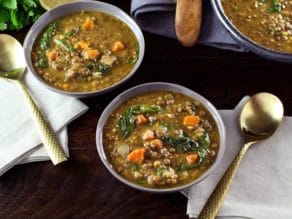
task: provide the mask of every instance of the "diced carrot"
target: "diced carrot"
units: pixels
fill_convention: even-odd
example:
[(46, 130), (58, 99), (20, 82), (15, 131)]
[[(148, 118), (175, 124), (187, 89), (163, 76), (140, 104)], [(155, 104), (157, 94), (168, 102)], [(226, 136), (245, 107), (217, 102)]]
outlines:
[(188, 164), (193, 165), (191, 164), (195, 164), (198, 158), (198, 154), (194, 153), (195, 154), (191, 154), (186, 156), (186, 161), (187, 159)]
[(82, 26), (83, 29), (88, 30), (92, 30), (94, 27), (94, 23), (88, 16)]
[(64, 90), (65, 89), (69, 88), (69, 84), (68, 83), (64, 83), (62, 86)]
[(153, 131), (148, 129), (149, 130), (146, 130), (142, 138), (144, 139), (142, 140), (151, 140), (155, 138), (154, 132)]
[(152, 145), (159, 149), (160, 148), (162, 147), (163, 143), (160, 139), (154, 139), (151, 141), (151, 145)]
[(48, 55), (48, 59), (51, 61), (55, 61), (57, 58), (57, 52), (54, 50), (53, 50), (49, 52)]
[(77, 42), (74, 46), (74, 48), (76, 48), (79, 49), (77, 48), (84, 49), (88, 49), (89, 45), (87, 42), (83, 41), (81, 41)]
[(135, 118), (135, 120), (137, 125), (146, 123), (147, 122), (147, 118), (145, 116), (141, 114), (142, 115), (137, 115)]
[(84, 54), (85, 54), (85, 58), (88, 59), (96, 59), (99, 55), (99, 51), (94, 49), (90, 49), (86, 50)]
[(112, 47), (112, 51), (114, 52), (118, 52), (122, 50), (123, 48), (124, 50), (125, 45), (120, 41), (115, 41)]
[(187, 116), (185, 116), (183, 120), (183, 125), (186, 126), (194, 126), (198, 125), (200, 121), (200, 117), (199, 116), (189, 115)]
[(139, 148), (141, 149), (136, 149), (132, 151), (132, 152), (127, 155), (127, 160), (133, 163), (138, 164), (142, 164), (144, 160), (145, 149), (143, 148)]

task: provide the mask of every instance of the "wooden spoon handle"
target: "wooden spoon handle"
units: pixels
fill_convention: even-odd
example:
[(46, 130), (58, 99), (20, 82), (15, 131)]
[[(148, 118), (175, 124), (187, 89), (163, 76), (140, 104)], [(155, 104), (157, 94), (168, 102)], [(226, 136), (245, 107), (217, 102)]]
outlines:
[(179, 41), (183, 46), (189, 47), (194, 45), (197, 41), (199, 37), (201, 25), (202, 15), (202, 0), (177, 0), (176, 10), (175, 23), (176, 34)]

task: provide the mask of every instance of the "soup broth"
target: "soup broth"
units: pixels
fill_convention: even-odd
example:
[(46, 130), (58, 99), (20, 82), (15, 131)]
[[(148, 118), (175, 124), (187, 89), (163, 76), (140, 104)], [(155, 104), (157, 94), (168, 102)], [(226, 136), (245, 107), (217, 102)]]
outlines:
[(225, 13), (230, 20), (238, 30), (251, 39), (257, 43), (265, 47), (275, 50), (288, 53), (292, 53), (292, 2), (284, 0), (221, 0)]
[(99, 90), (110, 86), (121, 80), (128, 75), (137, 61), (139, 49), (137, 39), (129, 27), (119, 19), (108, 14), (100, 12), (85, 11), (67, 15), (51, 23), (39, 37), (34, 46), (32, 54), (32, 58), (34, 66), (37, 72), (47, 83), (56, 88), (67, 91), (83, 92)]
[(115, 109), (106, 123), (103, 132), (103, 144), (107, 157), (117, 172), (126, 179), (137, 184), (147, 187), (154, 188), (165, 188), (188, 184), (202, 175), (212, 164), (215, 160), (219, 149), (219, 134), (217, 126), (214, 120), (210, 114), (200, 102), (180, 93), (165, 91), (158, 91), (137, 96), (128, 100)]

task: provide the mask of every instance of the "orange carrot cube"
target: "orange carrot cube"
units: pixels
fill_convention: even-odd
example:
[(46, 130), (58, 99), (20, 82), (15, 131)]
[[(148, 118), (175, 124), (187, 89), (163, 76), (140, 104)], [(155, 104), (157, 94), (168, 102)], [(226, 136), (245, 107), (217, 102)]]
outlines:
[(86, 59), (96, 59), (99, 55), (99, 51), (94, 49), (89, 49), (85, 51), (84, 56)]
[(74, 46), (74, 48), (79, 49), (77, 48), (84, 49), (88, 49), (89, 45), (87, 42), (83, 41), (81, 41), (77, 42)]
[(120, 41), (115, 41), (112, 47), (112, 51), (114, 52), (118, 52), (122, 50), (123, 48), (124, 50), (125, 45)]
[(94, 23), (88, 16), (82, 26), (83, 29), (88, 30), (92, 30), (94, 27)]
[(127, 160), (133, 163), (138, 164), (142, 164), (144, 160), (145, 149), (143, 148), (139, 148), (141, 149), (136, 149), (132, 151), (132, 152), (127, 155)]
[(183, 120), (183, 125), (186, 126), (194, 126), (198, 125), (200, 121), (200, 117), (199, 116), (189, 115), (187, 116), (185, 116)]
[(137, 125), (146, 123), (147, 122), (147, 118), (145, 116), (141, 114), (142, 115), (137, 115), (135, 118), (135, 120)]
[(55, 61), (57, 58), (57, 52), (54, 50), (53, 50), (49, 52), (48, 55), (48, 59), (51, 61)]
[(186, 159), (189, 165), (191, 165), (195, 164), (199, 156), (197, 156), (199, 155), (195, 153), (193, 154), (188, 155), (187, 154)]

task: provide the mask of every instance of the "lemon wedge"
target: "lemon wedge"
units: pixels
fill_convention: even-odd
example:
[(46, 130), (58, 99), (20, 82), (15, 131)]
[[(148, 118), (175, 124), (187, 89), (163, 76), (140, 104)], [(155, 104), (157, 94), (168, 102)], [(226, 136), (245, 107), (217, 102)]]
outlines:
[(76, 2), (78, 0), (39, 0), (40, 5), (44, 8), (44, 9), (49, 10), (55, 7), (63, 4), (72, 2)]

